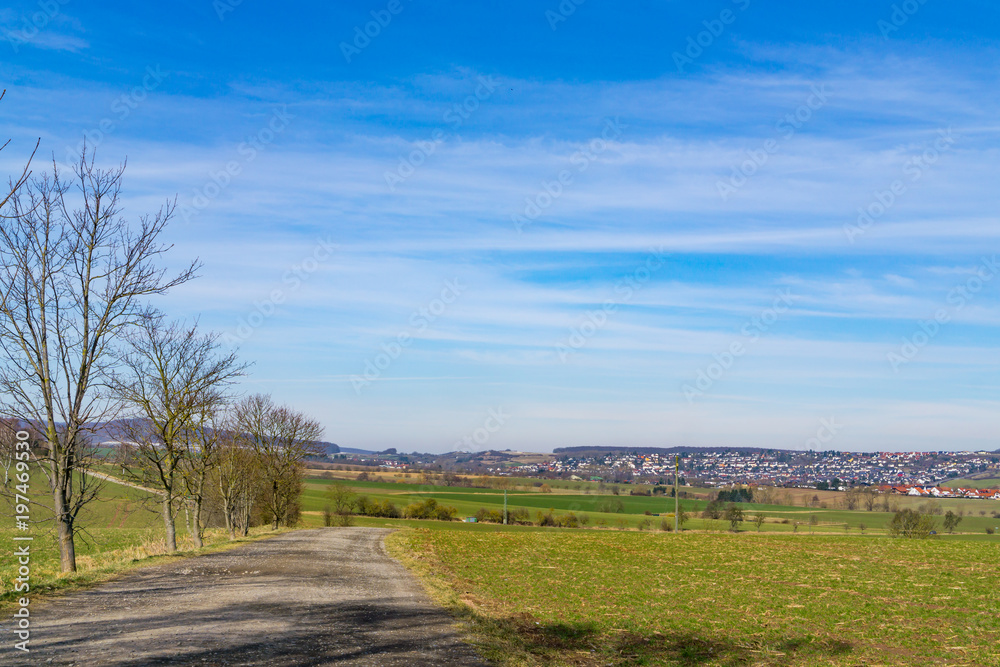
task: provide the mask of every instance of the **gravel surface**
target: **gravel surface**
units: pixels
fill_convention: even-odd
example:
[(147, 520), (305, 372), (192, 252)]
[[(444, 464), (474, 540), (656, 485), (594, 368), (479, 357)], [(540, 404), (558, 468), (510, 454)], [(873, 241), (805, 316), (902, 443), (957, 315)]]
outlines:
[(462, 641), (450, 616), (430, 601), (414, 577), (385, 553), (383, 539), (389, 530), (358, 527), (297, 531), (226, 551), (143, 569), (86, 592), (69, 595), (32, 609), (31, 654), (27, 661), (9, 651), (0, 652), (0, 664), (100, 666), (217, 665), (317, 666), (322, 665), (445, 665), (486, 667), (487, 663)]

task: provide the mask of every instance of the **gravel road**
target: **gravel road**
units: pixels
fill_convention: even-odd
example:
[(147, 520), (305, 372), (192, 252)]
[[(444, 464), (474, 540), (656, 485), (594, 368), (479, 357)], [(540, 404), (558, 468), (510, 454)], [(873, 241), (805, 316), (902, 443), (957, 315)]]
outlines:
[(5, 660), (24, 660), (12, 651), (0, 652), (0, 664), (115, 666), (197, 665), (338, 666), (424, 665), (487, 666), (467, 644), (463, 644), (448, 613), (433, 605), (413, 576), (384, 552), (383, 539), (389, 530), (370, 528), (333, 528), (298, 531), (226, 551), (143, 569), (89, 591), (73, 594), (33, 608), (30, 660), (9, 664)]

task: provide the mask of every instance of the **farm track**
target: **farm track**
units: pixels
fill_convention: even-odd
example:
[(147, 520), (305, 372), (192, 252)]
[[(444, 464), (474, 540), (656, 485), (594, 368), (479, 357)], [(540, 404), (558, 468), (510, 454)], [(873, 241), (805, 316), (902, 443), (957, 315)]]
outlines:
[[(225, 551), (143, 569), (94, 589), (57, 599), (32, 609), (31, 664), (95, 666), (222, 665), (314, 666), (327, 665), (438, 665), (486, 667), (486, 663), (460, 638), (449, 614), (432, 604), (416, 580), (384, 551), (383, 539), (389, 530), (373, 528), (333, 528), (299, 531)], [(6, 662), (21, 657), (4, 650), (0, 664), (25, 664)]]

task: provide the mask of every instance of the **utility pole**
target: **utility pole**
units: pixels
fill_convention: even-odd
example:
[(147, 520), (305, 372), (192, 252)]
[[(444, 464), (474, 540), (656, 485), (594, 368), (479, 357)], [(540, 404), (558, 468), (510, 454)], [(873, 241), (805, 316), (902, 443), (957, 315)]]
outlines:
[(678, 493), (679, 486), (678, 482), (679, 470), (679, 455), (675, 455), (675, 482), (674, 486), (675, 506), (675, 532), (679, 532), (679, 491)]
[(505, 487), (504, 492), (504, 497), (503, 520), (503, 525), (508, 525), (507, 498), (507, 490)]

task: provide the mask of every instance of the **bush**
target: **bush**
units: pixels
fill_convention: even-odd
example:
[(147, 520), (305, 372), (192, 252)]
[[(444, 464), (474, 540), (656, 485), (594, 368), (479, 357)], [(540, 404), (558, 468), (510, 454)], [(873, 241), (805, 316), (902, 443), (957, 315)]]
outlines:
[(988, 527), (985, 530), (986, 534), (989, 535), (993, 535), (995, 531), (994, 528)]
[(526, 508), (517, 508), (508, 512), (508, 522), (514, 524), (529, 525), (531, 524), (530, 513)]
[(648, 517), (639, 522), (638, 526), (638, 530), (641, 531), (647, 530), (651, 528), (652, 522)]
[(674, 530), (674, 521), (665, 517), (661, 519), (660, 526), (660, 531), (671, 532)]
[(433, 519), (445, 521), (449, 521), (454, 520), (457, 513), (457, 509), (450, 506), (439, 506), (434, 498), (429, 498), (421, 502), (412, 503), (404, 509), (403, 514), (406, 518), (425, 519)]
[(354, 502), (355, 512), (360, 515), (384, 518), (400, 518), (403, 514), (396, 505), (390, 501), (386, 500), (384, 501), (372, 500), (365, 496), (359, 496)]
[(536, 522), (538, 526), (557, 526), (556, 521), (552, 511), (550, 510), (549, 512), (544, 514), (540, 511), (537, 512), (537, 520)]
[(488, 510), (485, 508), (480, 508), (475, 515), (478, 522), (483, 523), (502, 523), (503, 520), (502, 511), (498, 510)]
[(934, 527), (934, 521), (932, 517), (909, 509), (905, 509), (895, 513), (889, 525), (889, 534), (894, 537), (915, 538), (924, 538), (929, 537)]
[(603, 499), (597, 503), (596, 511), (603, 513), (624, 513), (625, 509), (622, 500), (618, 499)]

